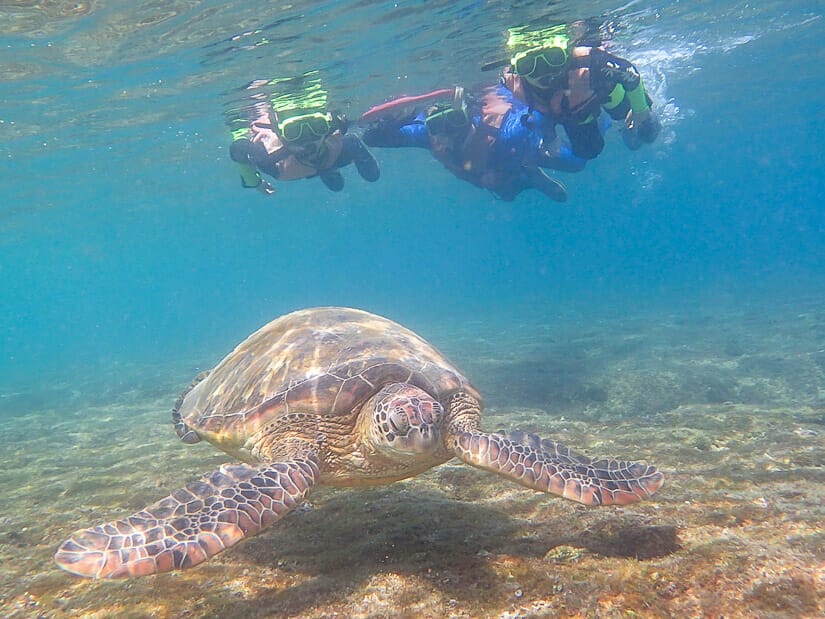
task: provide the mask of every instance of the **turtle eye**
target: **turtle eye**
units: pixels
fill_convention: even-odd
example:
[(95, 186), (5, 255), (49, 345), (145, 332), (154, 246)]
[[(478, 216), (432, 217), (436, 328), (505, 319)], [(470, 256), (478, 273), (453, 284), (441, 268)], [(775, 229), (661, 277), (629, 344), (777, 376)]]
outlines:
[(410, 423), (407, 414), (402, 407), (396, 407), (389, 413), (388, 420), (390, 426), (396, 434), (403, 436), (410, 430)]

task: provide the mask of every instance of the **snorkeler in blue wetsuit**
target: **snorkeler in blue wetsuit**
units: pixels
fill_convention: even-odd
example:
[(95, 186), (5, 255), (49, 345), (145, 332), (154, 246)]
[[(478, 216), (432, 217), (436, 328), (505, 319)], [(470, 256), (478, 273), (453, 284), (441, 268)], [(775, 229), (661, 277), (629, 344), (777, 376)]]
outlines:
[(541, 112), (531, 111), (503, 86), (485, 89), (480, 100), (469, 104), (460, 88), (455, 89), (452, 102), (429, 103), (425, 109), (420, 107), (399, 117), (393, 115), (393, 104), (385, 104), (380, 116), (369, 111), (361, 118), (370, 122), (362, 137), (368, 146), (385, 147), (413, 147), (426, 148), (457, 177), (489, 190), (503, 200), (511, 201), (524, 189), (537, 189), (555, 201), (566, 202), (567, 194), (563, 184), (545, 174), (542, 167), (571, 172), (580, 171), (587, 161), (574, 155), (567, 144), (552, 138), (553, 125)]

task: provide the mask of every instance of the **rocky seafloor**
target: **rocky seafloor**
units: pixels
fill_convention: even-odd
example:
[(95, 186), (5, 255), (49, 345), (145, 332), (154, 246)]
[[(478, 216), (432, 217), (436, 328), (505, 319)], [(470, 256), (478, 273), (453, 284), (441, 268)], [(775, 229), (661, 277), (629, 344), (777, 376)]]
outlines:
[(189, 382), (188, 370), (178, 368), (157, 381), (158, 369), (121, 368), (116, 389), (107, 378), (44, 386), (41, 393), (13, 390), (0, 393), (0, 616), (13, 617), (818, 617), (825, 613), (825, 309), (811, 301), (803, 304), (605, 320), (439, 325), (423, 333), (469, 375), (487, 397), (486, 429), (517, 428), (554, 438), (589, 454), (646, 459), (666, 472), (666, 485), (651, 500), (626, 507), (588, 508), (522, 488), (490, 474), (452, 462), (413, 479), (374, 489), (315, 491), (310, 502), (264, 533), (187, 572), (130, 580), (102, 582), (78, 579), (57, 569), (51, 558), (58, 544), (75, 529), (130, 514), (229, 459), (209, 445), (186, 446), (177, 441), (168, 416), (177, 388)]

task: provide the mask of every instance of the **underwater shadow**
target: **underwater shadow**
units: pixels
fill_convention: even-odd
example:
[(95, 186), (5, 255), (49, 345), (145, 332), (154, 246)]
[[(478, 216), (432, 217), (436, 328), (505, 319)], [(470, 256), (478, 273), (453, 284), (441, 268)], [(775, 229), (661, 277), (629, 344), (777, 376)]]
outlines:
[(544, 409), (563, 410), (601, 404), (607, 401), (608, 393), (603, 384), (602, 368), (604, 364), (602, 360), (593, 357), (586, 346), (577, 347), (569, 345), (533, 350), (516, 359), (500, 361), (487, 365), (475, 375), (477, 385), (481, 388), (489, 405), (498, 406), (521, 406)]
[[(413, 492), (394, 489), (377, 489), (337, 492), (327, 495), (319, 508), (291, 514), (269, 532), (238, 550), (246, 559), (261, 565), (311, 576), (311, 581), (257, 595), (255, 606), (265, 603), (270, 612), (297, 614), (312, 606), (341, 601), (346, 592), (357, 588), (374, 576), (389, 573), (415, 576), (432, 582), (444, 595), (460, 600), (477, 598), (481, 589), (493, 588), (500, 578), (488, 565), (487, 554), (517, 553), (524, 548), (523, 532), (525, 522), (480, 504), (458, 502), (437, 492), (417, 489)], [(548, 548), (543, 545), (530, 551), (529, 556), (541, 556)]]
[(556, 542), (552, 546), (567, 545), (585, 549), (591, 552), (607, 557), (632, 558), (641, 560), (665, 557), (682, 549), (678, 534), (678, 527), (672, 525), (650, 524), (636, 518), (614, 517), (599, 521), (582, 532)]
[[(245, 559), (261, 565), (310, 576), (309, 580), (286, 588), (259, 593), (254, 599), (254, 606), (278, 613), (299, 614), (319, 605), (340, 603), (348, 592), (358, 589), (372, 578), (382, 574), (398, 574), (428, 581), (446, 597), (464, 601), (476, 601), (481, 592), (496, 590), (502, 579), (489, 560), (488, 555), (510, 555), (534, 559), (543, 557), (559, 545), (578, 547), (606, 557), (649, 559), (666, 556), (681, 549), (677, 526), (653, 524), (636, 517), (608, 516), (572, 535), (559, 538), (559, 519), (538, 523), (525, 521), (479, 503), (460, 502), (435, 491), (417, 488), (413, 491), (381, 488), (355, 491), (337, 491), (326, 496), (319, 508), (292, 514), (265, 536), (239, 548)], [(250, 611), (249, 600), (237, 610)]]

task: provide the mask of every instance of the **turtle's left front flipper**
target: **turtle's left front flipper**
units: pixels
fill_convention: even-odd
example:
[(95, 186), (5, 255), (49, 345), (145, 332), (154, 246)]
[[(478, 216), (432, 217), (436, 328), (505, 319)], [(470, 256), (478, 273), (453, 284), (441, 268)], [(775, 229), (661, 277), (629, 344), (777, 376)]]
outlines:
[(312, 456), (256, 466), (241, 464), (225, 465), (130, 517), (75, 532), (56, 552), (55, 561), (63, 569), (77, 575), (95, 578), (113, 578), (141, 576), (188, 568), (199, 564), (245, 538), (255, 535), (302, 503), (317, 481), (319, 474), (317, 461)]
[(453, 447), (457, 456), (468, 464), (497, 473), (532, 489), (551, 493), (590, 506), (633, 503), (650, 496), (662, 486), (664, 477), (655, 467), (639, 462), (610, 459), (595, 459), (578, 454), (554, 441), (523, 432), (495, 433), (486, 434), (476, 430), (463, 430), (453, 435)]

